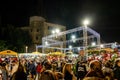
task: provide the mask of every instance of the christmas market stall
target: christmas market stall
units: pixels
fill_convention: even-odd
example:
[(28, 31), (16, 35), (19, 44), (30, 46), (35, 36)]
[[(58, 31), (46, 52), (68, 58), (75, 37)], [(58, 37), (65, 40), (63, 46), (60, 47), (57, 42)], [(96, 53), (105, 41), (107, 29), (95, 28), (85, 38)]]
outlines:
[(15, 52), (11, 50), (4, 50), (6, 51), (1, 51), (0, 54), (0, 56), (6, 56), (4, 57), (9, 56), (10, 56), (13, 57), (11, 56), (17, 57), (18, 57), (18, 56), (17, 52)]

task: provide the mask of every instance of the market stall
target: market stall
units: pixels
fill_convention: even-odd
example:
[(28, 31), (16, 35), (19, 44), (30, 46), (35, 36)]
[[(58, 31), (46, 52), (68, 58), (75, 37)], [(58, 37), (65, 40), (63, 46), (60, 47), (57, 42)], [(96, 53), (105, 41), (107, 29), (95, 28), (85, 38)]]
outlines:
[(64, 57), (66, 55), (64, 53), (58, 52), (53, 52), (48, 54), (50, 55), (48, 56), (60, 57)]
[(33, 52), (31, 53), (19, 53), (19, 58), (23, 57), (26, 58), (33, 58), (33, 59), (37, 57), (46, 57), (47, 55), (48, 54), (44, 54), (39, 52)]
[(13, 56), (18, 57), (18, 56), (17, 52), (11, 51), (13, 50), (4, 50), (6, 51), (1, 51), (0, 54), (0, 56)]

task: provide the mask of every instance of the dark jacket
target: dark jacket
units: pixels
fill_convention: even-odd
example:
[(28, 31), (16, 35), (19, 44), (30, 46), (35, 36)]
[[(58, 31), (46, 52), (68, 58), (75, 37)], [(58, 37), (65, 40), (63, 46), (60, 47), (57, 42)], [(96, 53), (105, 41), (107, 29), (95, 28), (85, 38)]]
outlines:
[(10, 80), (27, 80), (27, 74), (25, 73), (21, 73), (15, 72), (12, 76)]
[(86, 74), (87, 73), (86, 66), (81, 63), (78, 63), (76, 67), (77, 77), (81, 78), (85, 78), (84, 77)]
[(11, 80), (27, 80), (27, 75), (24, 71), (24, 70), (23, 66), (19, 63), (18, 69), (17, 70), (12, 76), (10, 79)]
[(36, 68), (34, 64), (33, 62), (31, 65), (30, 63), (28, 68), (30, 73), (34, 75), (36, 74)]
[(114, 78), (118, 80), (120, 80), (120, 67), (118, 67), (114, 68), (114, 72), (113, 70), (114, 74)]
[(67, 71), (65, 73), (64, 79), (67, 80), (72, 80), (73, 75), (71, 74)]

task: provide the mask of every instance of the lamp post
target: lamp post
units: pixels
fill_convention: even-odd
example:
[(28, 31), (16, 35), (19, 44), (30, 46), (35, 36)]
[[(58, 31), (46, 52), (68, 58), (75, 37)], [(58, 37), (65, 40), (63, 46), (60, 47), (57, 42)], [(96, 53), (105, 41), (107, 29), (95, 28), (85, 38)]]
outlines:
[(36, 44), (36, 52), (38, 52), (38, 48)]
[(89, 21), (88, 20), (84, 20), (83, 25), (84, 23), (83, 30), (83, 41), (84, 51), (87, 57), (88, 57), (87, 50), (86, 52), (87, 48), (87, 43), (88, 45), (87, 36), (87, 26), (89, 23)]
[(28, 53), (28, 46), (26, 46), (26, 53)]

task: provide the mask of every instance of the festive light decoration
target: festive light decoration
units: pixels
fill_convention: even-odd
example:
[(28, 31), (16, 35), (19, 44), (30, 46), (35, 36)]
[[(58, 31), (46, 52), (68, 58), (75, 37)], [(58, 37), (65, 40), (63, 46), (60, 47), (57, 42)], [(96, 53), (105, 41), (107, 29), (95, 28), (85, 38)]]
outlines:
[[(79, 41), (84, 41), (84, 38), (82, 37), (78, 37), (78, 38), (74, 36), (72, 36), (72, 39), (68, 40), (61, 41), (59, 40), (60, 37), (65, 35), (66, 36), (73, 33), (78, 32), (82, 32), (83, 31), (83, 27), (78, 27), (76, 28), (61, 32), (58, 33), (60, 34), (57, 34), (57, 37), (58, 39), (55, 39), (56, 36), (53, 34), (42, 38), (42, 45), (37, 45), (36, 48), (42, 48), (42, 53), (44, 53), (45, 48), (53, 48), (61, 50), (65, 50), (63, 51), (67, 50), (71, 50), (71, 48), (66, 48), (68, 47), (64, 48), (62, 47), (64, 43), (66, 45), (74, 41), (73, 40), (74, 38), (76, 42)], [(100, 34), (88, 27), (87, 30), (87, 31), (91, 34), (87, 36), (87, 39), (96, 38), (97, 39), (96, 43), (97, 41), (96, 45), (100, 45)], [(84, 45), (83, 45), (76, 47), (72, 46), (72, 49), (84, 48)], [(45, 43), (46, 40), (49, 44), (47, 46), (43, 43)], [(55, 46), (62, 46), (60, 47), (53, 47)]]

